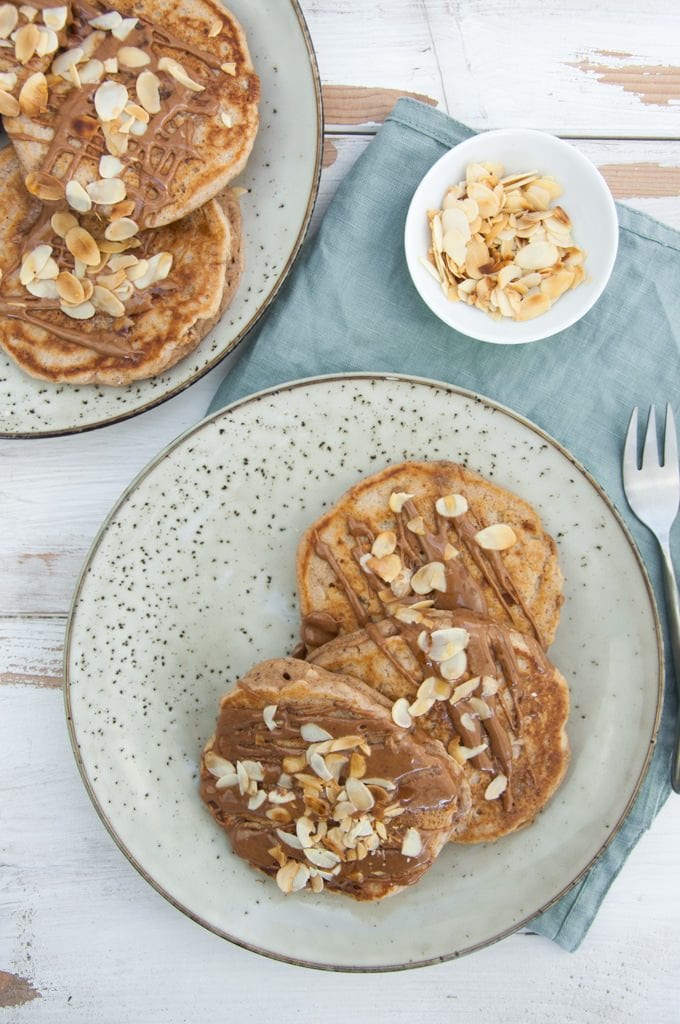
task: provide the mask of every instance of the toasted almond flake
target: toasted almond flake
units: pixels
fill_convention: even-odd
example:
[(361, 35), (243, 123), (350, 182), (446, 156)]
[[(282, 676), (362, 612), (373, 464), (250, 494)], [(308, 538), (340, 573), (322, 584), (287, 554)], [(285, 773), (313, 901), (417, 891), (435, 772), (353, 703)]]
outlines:
[(423, 846), (421, 837), (419, 833), (415, 828), (411, 827), (405, 833), (401, 848), (401, 852), (403, 856), (410, 858), (418, 856), (422, 851)]
[(118, 73), (118, 65), (117, 58), (113, 57), (111, 58), (107, 58), (103, 61), (103, 65), (105, 73), (110, 74), (114, 74)]
[(348, 750), (358, 747), (366, 753), (370, 753), (370, 749), (361, 735), (348, 735), (334, 739), (330, 747), (333, 752)]
[(118, 178), (124, 169), (123, 163), (116, 157), (109, 154), (105, 154), (100, 158), (99, 165), (99, 174), (102, 179)]
[(480, 686), (480, 677), (476, 676), (458, 685), (453, 691), (450, 698), (450, 702), (452, 705), (457, 703), (462, 700), (466, 699)]
[(42, 26), (38, 26), (39, 36), (36, 46), (36, 54), (39, 56), (46, 56), (56, 52), (59, 47), (59, 41), (57, 35), (51, 28), (47, 28)]
[(78, 304), (85, 301), (85, 294), (83, 286), (81, 282), (75, 275), (68, 271), (63, 271), (56, 277), (56, 287), (60, 298), (71, 304)]
[(52, 62), (51, 69), (51, 73), (68, 79), (71, 67), (84, 58), (84, 51), (80, 46), (72, 49), (66, 50), (56, 56)]
[(114, 178), (103, 178), (90, 183), (86, 187), (86, 191), (94, 203), (108, 206), (113, 205), (125, 199), (127, 190), (125, 183), (122, 179), (113, 177)]
[(454, 681), (466, 672), (467, 664), (467, 653), (463, 650), (439, 664), (439, 671), (444, 678), (449, 681)]
[(488, 749), (488, 744), (484, 742), (474, 747), (468, 747), (464, 745), (459, 745), (459, 753), (462, 764), (469, 760), (480, 755)]
[(41, 280), (52, 279), (56, 279), (59, 273), (59, 269), (55, 259), (49, 258), (41, 269), (37, 274), (37, 278)]
[(48, 93), (47, 80), (42, 72), (36, 72), (26, 79), (19, 93), (19, 103), (22, 113), (29, 117), (36, 117), (47, 109)]
[(504, 774), (500, 773), (490, 782), (485, 791), (485, 799), (490, 801), (498, 798), (507, 789), (508, 781), (507, 777)]
[(273, 731), (277, 728), (277, 724), (275, 720), (275, 716), (278, 708), (276, 704), (266, 706), (263, 710), (263, 719), (268, 730)]
[(8, 92), (0, 89), (0, 115), (7, 117), (16, 117), (21, 113), (21, 109), (18, 100)]
[(411, 580), (411, 587), (416, 594), (426, 594), (434, 590), (445, 593), (447, 588), (446, 583), (445, 568), (442, 562), (435, 562), (427, 563), (418, 570), (413, 576)]
[(285, 895), (299, 891), (305, 887), (310, 877), (309, 869), (302, 863), (291, 860), (277, 872), (276, 881), (279, 888)]
[(92, 301), (96, 308), (102, 312), (115, 318), (125, 315), (125, 307), (122, 301), (110, 290), (100, 285), (94, 286)]
[(68, 11), (66, 6), (58, 6), (51, 8), (44, 8), (42, 12), (42, 19), (44, 24), (55, 32), (59, 32), (65, 27), (67, 18)]
[(107, 123), (115, 120), (120, 116), (129, 100), (128, 92), (125, 86), (120, 83), (110, 80), (106, 80), (99, 86), (94, 95), (94, 106), (100, 120)]
[(453, 657), (468, 646), (470, 638), (468, 631), (461, 627), (449, 627), (431, 631), (428, 652), (431, 659), (438, 662), (442, 662)]
[(310, 848), (305, 850), (305, 855), (308, 860), (317, 867), (327, 870), (333, 868), (340, 863), (340, 858), (337, 853), (327, 849), (322, 850), (315, 848)]
[(346, 781), (345, 786), (348, 798), (355, 806), (360, 811), (366, 811), (371, 809), (375, 805), (375, 800), (371, 792), (361, 779), (350, 776)]
[(409, 531), (419, 536), (423, 536), (426, 531), (425, 525), (423, 517), (419, 515), (408, 521), (406, 525)]
[(455, 518), (467, 512), (469, 507), (467, 500), (464, 495), (458, 494), (449, 494), (438, 499), (435, 504), (436, 509), (440, 516), (447, 518)]
[(119, 241), (128, 239), (136, 235), (139, 229), (138, 223), (129, 218), (123, 217), (115, 220), (106, 227), (105, 232), (105, 237), (110, 240)]
[(59, 297), (56, 286), (56, 281), (53, 279), (46, 279), (46, 280), (35, 278), (27, 283), (25, 286), (29, 293), (39, 298), (58, 299)]
[(51, 245), (43, 244), (35, 247), (23, 257), (20, 272), (20, 283), (25, 286), (28, 282), (33, 280), (46, 265), (51, 256), (53, 251)]
[(110, 154), (119, 157), (126, 154), (128, 146), (128, 139), (127, 135), (113, 129), (107, 124), (102, 125), (102, 131), (107, 149)]
[(389, 584), (398, 576), (402, 569), (402, 563), (400, 557), (396, 554), (390, 554), (383, 557), (377, 558), (373, 556), (366, 560), (366, 564), (368, 568), (385, 582)]
[(324, 887), (324, 880), (318, 872), (310, 871), (310, 889), (317, 894), (323, 891)]
[(350, 757), (349, 768), (349, 775), (354, 778), (361, 779), (366, 774), (367, 763), (365, 758), (358, 752), (354, 751)]
[(61, 201), (64, 197), (64, 185), (59, 179), (48, 173), (41, 171), (31, 171), (26, 177), (24, 182), (27, 189), (30, 193), (44, 202)]
[(123, 18), (120, 22), (111, 29), (112, 35), (120, 41), (124, 41), (136, 26), (138, 22), (138, 18)]
[(279, 824), (287, 824), (292, 820), (292, 816), (290, 812), (286, 807), (278, 806), (274, 806), (266, 810), (265, 815), (268, 819)]
[(149, 113), (141, 106), (130, 101), (125, 108), (125, 112), (135, 118), (135, 120), (143, 123), (144, 124), (148, 124), (150, 117)]
[(10, 35), (14, 30), (18, 23), (18, 13), (15, 5), (7, 3), (0, 6), (0, 39), (8, 39)]
[(16, 60), (23, 65), (27, 64), (33, 56), (36, 51), (40, 36), (39, 30), (35, 24), (30, 22), (18, 29), (14, 35), (15, 51)]
[(137, 77), (136, 84), (136, 95), (142, 107), (150, 114), (154, 114), (160, 112), (160, 104), (159, 89), (160, 81), (156, 75), (150, 71), (144, 71)]
[(312, 835), (315, 830), (314, 822), (308, 817), (304, 815), (297, 819), (295, 825), (297, 838), (300, 841), (302, 849), (306, 849), (312, 846)]
[(397, 537), (395, 531), (383, 531), (377, 535), (371, 547), (371, 551), (374, 556), (379, 559), (391, 554), (396, 550), (397, 542)]
[(333, 778), (332, 774), (326, 766), (325, 762), (322, 756), (317, 753), (312, 753), (309, 759), (310, 766), (317, 776), (326, 781), (331, 781)]
[(205, 87), (196, 82), (189, 76), (184, 68), (179, 62), (167, 57), (161, 57), (158, 62), (158, 71), (165, 71), (182, 84), (191, 90), (197, 92), (204, 91)]
[(270, 802), (276, 805), (281, 805), (295, 801), (295, 794), (290, 790), (283, 792), (278, 789), (276, 789), (269, 791), (268, 798)]
[(495, 677), (489, 676), (484, 676), (482, 679), (482, 697), (492, 696), (496, 694), (500, 687), (500, 682)]
[(103, 77), (105, 72), (104, 64), (99, 59), (92, 59), (78, 69), (78, 73), (81, 84), (92, 84), (99, 83)]
[(68, 230), (64, 239), (66, 245), (69, 250), (76, 258), (81, 260), (89, 266), (97, 266), (101, 258), (98, 246), (91, 234), (79, 225)]
[(120, 67), (134, 69), (148, 65), (152, 61), (149, 55), (138, 47), (132, 46), (124, 46), (119, 48), (116, 55)]
[(420, 624), (423, 620), (423, 615), (421, 611), (408, 606), (404, 606), (397, 608), (393, 614), (393, 617), (404, 624)]
[(205, 753), (203, 760), (206, 768), (212, 775), (218, 778), (228, 774), (232, 774), (236, 771), (233, 763), (210, 750)]
[(65, 195), (69, 206), (78, 212), (84, 213), (89, 211), (92, 206), (92, 200), (81, 184), (78, 181), (72, 180), (66, 183)]
[(428, 713), (435, 704), (435, 697), (424, 698), (418, 697), (408, 708), (409, 713), (412, 718), (420, 717)]
[(394, 492), (390, 495), (389, 502), (389, 506), (390, 510), (396, 513), (400, 513), (403, 507), (406, 502), (413, 499), (415, 495), (404, 492)]
[(123, 20), (121, 14), (114, 10), (97, 16), (88, 22), (94, 28), (100, 29), (105, 31), (109, 31), (120, 25)]
[(214, 38), (220, 34), (222, 30), (223, 26), (223, 21), (217, 18), (212, 24), (208, 32), (208, 38)]
[(231, 76), (236, 76), (236, 62), (226, 62), (221, 65), (221, 70), (227, 74)]
[(10, 91), (14, 89), (17, 83), (17, 75), (13, 72), (0, 72), (0, 90), (5, 90)]
[(391, 711), (391, 716), (395, 724), (399, 727), (409, 729), (412, 724), (412, 719), (409, 710), (409, 703), (406, 698), (400, 697), (393, 703)]
[(61, 311), (71, 318), (79, 320), (89, 319), (95, 315), (95, 308), (90, 301), (86, 301), (78, 305), (69, 305), (62, 302), (60, 306)]
[(481, 720), (487, 720), (492, 716), (492, 712), (486, 702), (480, 698), (476, 697), (471, 697), (469, 702), (471, 706), (478, 715)]
[(259, 790), (255, 795), (250, 797), (247, 804), (248, 810), (256, 810), (266, 802), (266, 794), (264, 790)]
[(328, 731), (313, 723), (304, 723), (301, 727), (300, 731), (303, 741), (310, 743), (315, 743), (334, 739)]
[(494, 524), (483, 529), (475, 534), (475, 540), (480, 547), (486, 550), (501, 551), (506, 550), (516, 543), (517, 538), (512, 528), (505, 524)]
[(296, 834), (289, 833), (277, 828), (275, 833), (282, 842), (294, 849), (301, 850), (303, 849), (302, 844)]

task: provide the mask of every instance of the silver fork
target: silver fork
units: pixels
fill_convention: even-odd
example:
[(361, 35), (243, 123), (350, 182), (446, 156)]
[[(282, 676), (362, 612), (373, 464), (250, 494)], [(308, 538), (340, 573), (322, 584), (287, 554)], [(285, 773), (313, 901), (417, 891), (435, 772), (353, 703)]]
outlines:
[[(658, 460), (655, 409), (651, 406), (644, 443), (641, 468), (638, 468), (638, 407), (633, 410), (626, 438), (623, 457), (623, 484), (627, 500), (636, 517), (655, 535), (660, 546), (674, 671), (680, 700), (680, 604), (670, 549), (670, 532), (677, 515), (680, 502), (680, 469), (675, 425), (671, 406), (667, 403), (663, 465)], [(672, 759), (671, 783), (675, 792), (680, 794), (680, 714)]]

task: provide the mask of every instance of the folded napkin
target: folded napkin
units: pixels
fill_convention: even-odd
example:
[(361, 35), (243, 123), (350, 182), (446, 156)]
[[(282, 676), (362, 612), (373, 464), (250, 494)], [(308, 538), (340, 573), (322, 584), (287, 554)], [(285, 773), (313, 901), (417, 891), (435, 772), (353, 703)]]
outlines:
[[(408, 275), (402, 241), (406, 212), (417, 185), (434, 161), (473, 132), (431, 107), (406, 99), (399, 101), (379, 133), (343, 181), (314, 238), (308, 242), (264, 323), (243, 347), (242, 356), (221, 385), (211, 405), (210, 412), (249, 393), (293, 379), (347, 371), (400, 372), (447, 381), (489, 397), (518, 411), (560, 441), (584, 464), (606, 490), (632, 530), (650, 574), (663, 618), (664, 602), (659, 560), (653, 539), (631, 514), (623, 496), (620, 474), (621, 447), (631, 407), (669, 400), (680, 412), (680, 234), (627, 207), (619, 206), (620, 244), (613, 277), (598, 303), (579, 323), (549, 340), (511, 348), (472, 341), (441, 323), (421, 301)], [(572, 951), (583, 939), (609, 887), (642, 833), (647, 829), (669, 793), (670, 761), (676, 700), (672, 666), (667, 670), (665, 707), (653, 760), (638, 798), (621, 831), (586, 877), (552, 908), (532, 921), (529, 929), (547, 936)], [(679, 528), (673, 546), (676, 565), (680, 559)]]

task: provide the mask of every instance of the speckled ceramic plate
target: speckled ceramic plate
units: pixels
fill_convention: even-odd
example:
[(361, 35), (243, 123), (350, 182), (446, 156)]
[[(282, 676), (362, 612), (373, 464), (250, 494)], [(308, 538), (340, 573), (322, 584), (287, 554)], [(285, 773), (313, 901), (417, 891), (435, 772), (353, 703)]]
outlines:
[[(648, 580), (628, 532), (600, 489), (566, 451), (528, 422), (490, 402), (449, 386), (403, 378), (357, 375), (300, 382), (244, 400), (206, 420), (179, 439), (140, 475), (108, 518), (93, 547), (75, 595), (66, 646), (66, 699), (73, 744), (85, 784), (108, 830), (142, 875), (176, 906), (203, 925), (241, 945), (292, 962), (351, 970), (393, 969), (450, 958), (486, 945), (519, 927), (571, 885), (608, 843), (629, 807), (645, 771), (658, 722), (662, 686), (658, 622)], [(447, 848), (420, 884), (380, 904), (361, 904), (329, 895), (284, 897), (273, 883), (239, 861), (198, 797), (197, 762), (205, 740), (212, 734), (220, 695), (256, 661), (289, 652), (296, 643), (295, 551), (302, 530), (361, 476), (403, 459), (428, 457), (461, 460), (534, 504), (558, 542), (566, 579), (566, 602), (553, 656), (570, 683), (572, 763), (562, 788), (532, 827), (489, 846)]]
[(240, 342), (272, 300), (290, 268), (306, 233), (317, 193), (321, 164), (322, 134), (321, 88), (312, 44), (297, 0), (227, 0), (227, 4), (244, 26), (256, 71), (261, 78), (260, 129), (245, 171), (233, 182), (250, 190), (241, 199), (245, 248), (245, 270), (236, 296), (217, 327), (204, 338), (196, 350), (170, 370), (150, 380), (120, 388), (56, 385), (30, 378), (0, 351), (0, 437), (36, 437), (75, 433), (109, 424), (141, 413), (179, 393), (219, 363)]

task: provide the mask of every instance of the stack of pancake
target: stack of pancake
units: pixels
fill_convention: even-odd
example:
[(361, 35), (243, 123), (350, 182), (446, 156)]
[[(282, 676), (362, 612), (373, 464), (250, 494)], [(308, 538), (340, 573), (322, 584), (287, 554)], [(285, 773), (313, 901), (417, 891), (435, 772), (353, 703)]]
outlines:
[(245, 165), (257, 134), (259, 86), (241, 25), (217, 0), (116, 0), (115, 7), (97, 0), (65, 0), (61, 6), (35, 0), (30, 4), (0, 4), (0, 112), (12, 145), (0, 152), (0, 244), (0, 346), (29, 374), (49, 381), (122, 385), (158, 374), (192, 351), (225, 311), (235, 293), (242, 270), (241, 221), (237, 191), (228, 185)]
[(570, 751), (565, 730), (569, 705), (567, 682), (545, 654), (558, 625), (563, 583), (554, 543), (527, 502), (455, 462), (404, 462), (362, 480), (306, 531), (299, 545), (297, 566), (303, 642), (293, 657), (259, 664), (223, 699), (216, 732), (207, 745), (202, 762), (201, 793), (215, 819), (229, 832), (235, 852), (275, 878), (284, 892), (326, 888), (362, 899), (378, 899), (418, 880), (448, 840), (459, 844), (495, 840), (531, 822), (556, 790), (566, 771)]

